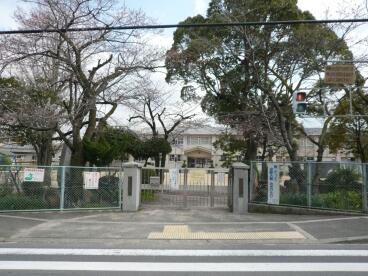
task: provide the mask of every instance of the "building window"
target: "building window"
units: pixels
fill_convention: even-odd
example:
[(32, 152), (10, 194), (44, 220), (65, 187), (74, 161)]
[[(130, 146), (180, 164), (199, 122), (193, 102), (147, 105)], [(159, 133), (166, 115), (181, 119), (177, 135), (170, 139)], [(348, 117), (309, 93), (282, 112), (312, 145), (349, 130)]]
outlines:
[(189, 136), (188, 139), (188, 144), (191, 145), (198, 145), (198, 137), (196, 136)]
[(209, 136), (189, 136), (188, 139), (188, 144), (191, 145), (207, 145), (211, 144), (211, 137)]
[(181, 161), (181, 155), (180, 154), (176, 155), (172, 154), (169, 156), (169, 160), (172, 161)]
[(209, 136), (204, 136), (200, 138), (200, 144), (205, 145), (210, 145), (211, 143), (211, 137)]
[(183, 137), (179, 137), (175, 138), (172, 142), (173, 145), (183, 145), (184, 144), (184, 140)]

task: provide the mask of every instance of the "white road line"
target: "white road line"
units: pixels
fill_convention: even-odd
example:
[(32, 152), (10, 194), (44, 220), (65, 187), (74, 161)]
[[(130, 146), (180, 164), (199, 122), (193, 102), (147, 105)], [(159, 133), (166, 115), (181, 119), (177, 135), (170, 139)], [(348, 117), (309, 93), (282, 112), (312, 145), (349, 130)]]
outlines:
[(171, 256), (175, 257), (179, 256), (190, 257), (222, 257), (226, 256), (231, 257), (248, 257), (255, 256), (278, 257), (296, 257), (300, 256), (315, 257), (368, 257), (368, 250), (167, 250), (145, 249), (54, 249), (32, 248), (0, 248), (0, 255), (36, 255), (79, 256)]
[(10, 215), (6, 215), (0, 214), (0, 218), (2, 217), (6, 218), (17, 219), (25, 220), (38, 221), (45, 222), (49, 221), (47, 219), (35, 218), (29, 217)]
[(142, 262), (73, 262), (23, 261), (0, 261), (0, 270), (36, 270), (59, 271), (112, 271), (167, 272), (268, 272), (266, 271), (275, 272), (341, 272), (368, 272), (368, 263), (164, 263)]
[(351, 217), (346, 217), (338, 218), (334, 218), (326, 219), (328, 218), (320, 219), (305, 220), (297, 221), (290, 221), (290, 223), (300, 224), (309, 223), (316, 223), (321, 222), (321, 223), (325, 222), (340, 221), (351, 220), (355, 220), (365, 218), (365, 216), (355, 216)]
[(301, 234), (304, 235), (305, 238), (312, 240), (318, 240), (315, 237), (306, 231), (304, 230), (300, 227), (292, 223), (287, 223), (287, 225), (291, 228), (295, 230)]

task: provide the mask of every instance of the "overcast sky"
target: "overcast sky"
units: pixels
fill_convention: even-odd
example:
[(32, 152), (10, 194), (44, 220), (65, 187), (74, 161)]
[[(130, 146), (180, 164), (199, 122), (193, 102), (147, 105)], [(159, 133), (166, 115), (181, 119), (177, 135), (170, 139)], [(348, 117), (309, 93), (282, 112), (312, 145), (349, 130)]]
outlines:
[[(210, 0), (120, 0), (119, 3), (125, 3), (127, 7), (134, 9), (141, 9), (149, 16), (157, 20), (157, 24), (172, 24), (180, 22), (189, 16), (193, 16), (199, 14), (205, 15)], [(365, 4), (366, 0), (299, 0), (298, 3), (299, 7), (303, 10), (308, 10), (318, 19), (323, 19), (327, 18), (332, 19), (341, 18), (340, 11), (349, 12), (356, 7), (367, 12), (367, 9)], [(17, 6), (28, 7), (20, 0), (0, 0), (0, 30), (14, 29), (16, 26), (12, 16)], [(173, 28), (165, 31), (158, 41), (165, 47), (170, 47), (172, 40), (172, 36)], [(360, 32), (367, 36), (367, 30), (368, 26), (364, 25)], [(114, 117), (120, 121), (122, 112), (118, 112)], [(162, 73), (162, 80), (164, 77)]]
[[(158, 20), (158, 22), (163, 24), (176, 23), (185, 19), (186, 17), (198, 14), (205, 14), (208, 6), (209, 0), (128, 0), (121, 0), (118, 2), (125, 3), (129, 7), (135, 9), (141, 9), (146, 12), (146, 14)], [(336, 11), (344, 9), (344, 10), (348, 10), (358, 5), (362, 6), (365, 2), (365, 0), (299, 0), (298, 4), (301, 9), (310, 11), (318, 18), (325, 18), (325, 14), (326, 10), (329, 10), (329, 15), (336, 16)], [(15, 24), (12, 15), (17, 6), (24, 6), (21, 0), (0, 0), (0, 29), (6, 29), (15, 27)]]

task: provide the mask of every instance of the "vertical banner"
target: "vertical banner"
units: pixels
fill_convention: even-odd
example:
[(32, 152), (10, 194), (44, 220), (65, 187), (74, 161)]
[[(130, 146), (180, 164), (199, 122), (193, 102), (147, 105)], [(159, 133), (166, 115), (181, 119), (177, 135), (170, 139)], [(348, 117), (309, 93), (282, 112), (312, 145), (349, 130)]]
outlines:
[(169, 169), (170, 185), (171, 190), (179, 190), (179, 184), (178, 173), (179, 173), (178, 169)]
[(280, 165), (278, 164), (269, 163), (267, 164), (268, 168), (268, 199), (267, 203), (270, 204), (274, 204), (279, 205), (280, 189), (279, 183)]

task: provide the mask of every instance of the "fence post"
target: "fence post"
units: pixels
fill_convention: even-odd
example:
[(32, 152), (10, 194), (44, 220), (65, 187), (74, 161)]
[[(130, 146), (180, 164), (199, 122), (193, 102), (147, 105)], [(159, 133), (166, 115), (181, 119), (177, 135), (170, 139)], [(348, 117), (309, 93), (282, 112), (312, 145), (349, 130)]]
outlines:
[(362, 196), (363, 210), (364, 212), (368, 212), (368, 193), (367, 184), (368, 186), (367, 179), (367, 164), (362, 164), (362, 174), (363, 178), (362, 185)]
[(211, 175), (210, 192), (210, 207), (214, 207), (214, 200), (215, 184), (215, 174), (214, 170), (211, 170)]
[(64, 207), (65, 191), (65, 166), (62, 166), (61, 169), (60, 187), (60, 211), (64, 210), (65, 205)]
[(184, 189), (183, 204), (184, 206), (182, 207), (186, 208), (188, 207), (187, 196), (188, 180), (188, 169), (184, 169)]
[(307, 203), (308, 207), (311, 207), (312, 205), (312, 163), (310, 162), (308, 162), (307, 171)]
[[(254, 191), (255, 179), (255, 173), (257, 165), (256, 161), (250, 161), (250, 167), (249, 174), (250, 172), (249, 183), (249, 195), (248, 197), (250, 202), (254, 201), (253, 200)], [(263, 162), (265, 162), (264, 160)]]
[(233, 213), (240, 214), (246, 214), (248, 211), (248, 191), (249, 181), (248, 176), (249, 166), (245, 164), (241, 163), (235, 163), (231, 165), (233, 170), (232, 179), (232, 185), (233, 207)]
[(121, 210), (122, 208), (122, 193), (123, 173), (122, 166), (119, 170), (119, 186), (118, 205)]
[(123, 163), (124, 175), (123, 188), (122, 195), (123, 193), (122, 208), (122, 212), (133, 212), (138, 211), (140, 205), (141, 193), (141, 165), (137, 163)]

